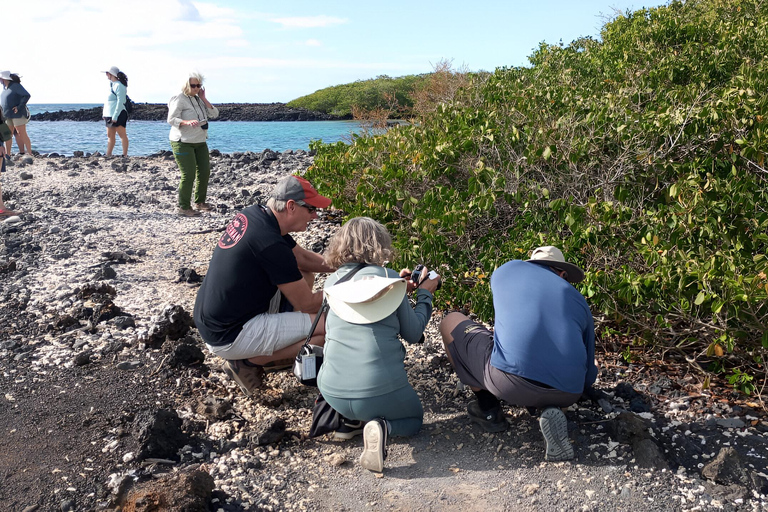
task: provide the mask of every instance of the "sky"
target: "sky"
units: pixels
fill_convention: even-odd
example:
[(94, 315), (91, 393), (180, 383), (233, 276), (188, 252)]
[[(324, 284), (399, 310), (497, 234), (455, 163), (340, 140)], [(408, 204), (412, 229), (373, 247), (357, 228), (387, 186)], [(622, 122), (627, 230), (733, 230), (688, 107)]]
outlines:
[(287, 0), (266, 2), (261, 0), (3, 0), (2, 9), (4, 50), (0, 53), (0, 69), (17, 73), (31, 96), (30, 103), (103, 103), (109, 93), (105, 70), (117, 65), (129, 78), (128, 93), (134, 101), (164, 103), (179, 91), (192, 70), (204, 74), (208, 99), (215, 103), (238, 102), (266, 103), (285, 102), (326, 87), (386, 75), (393, 77), (430, 72), (439, 61), (451, 61), (453, 68), (491, 71), (502, 66), (523, 66), (539, 43), (568, 43), (581, 36), (598, 37), (604, 22), (622, 12), (664, 4), (659, 0), (650, 3), (632, 0), (439, 0), (389, 0), (381, 3), (362, 0)]

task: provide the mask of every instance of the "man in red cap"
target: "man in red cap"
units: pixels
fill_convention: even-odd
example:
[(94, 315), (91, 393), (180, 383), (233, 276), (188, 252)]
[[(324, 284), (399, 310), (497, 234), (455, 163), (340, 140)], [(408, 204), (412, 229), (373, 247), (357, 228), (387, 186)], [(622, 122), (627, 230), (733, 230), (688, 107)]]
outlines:
[[(334, 270), (326, 265), (322, 256), (298, 246), (289, 233), (305, 231), (309, 222), (317, 217), (316, 210), (330, 206), (332, 200), (319, 194), (305, 178), (292, 175), (281, 180), (272, 191), (266, 206), (254, 205), (238, 213), (227, 226), (215, 249), (205, 278), (197, 295), (194, 312), (196, 326), (211, 352), (226, 360), (224, 369), (249, 397), (261, 384), (265, 372), (290, 366), (299, 350), (322, 303), (322, 291), (312, 292), (315, 272), (330, 272)], [(312, 344), (323, 345), (325, 332), (324, 323), (319, 322), (314, 332)]]

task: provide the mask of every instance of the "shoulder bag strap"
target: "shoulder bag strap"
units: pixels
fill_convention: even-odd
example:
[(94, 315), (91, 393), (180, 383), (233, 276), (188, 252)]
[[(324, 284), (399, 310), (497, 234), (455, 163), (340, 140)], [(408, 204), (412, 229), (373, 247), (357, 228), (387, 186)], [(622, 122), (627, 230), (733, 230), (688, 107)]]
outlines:
[[(310, 330), (303, 346), (304, 347), (308, 346), (312, 336), (321, 317), (329, 308), (329, 307), (325, 298), (322, 303), (321, 307), (316, 316), (313, 322)], [(357, 266), (343, 277), (338, 280), (335, 284), (338, 284), (347, 281), (353, 277), (358, 271), (367, 266), (367, 263), (359, 263)]]

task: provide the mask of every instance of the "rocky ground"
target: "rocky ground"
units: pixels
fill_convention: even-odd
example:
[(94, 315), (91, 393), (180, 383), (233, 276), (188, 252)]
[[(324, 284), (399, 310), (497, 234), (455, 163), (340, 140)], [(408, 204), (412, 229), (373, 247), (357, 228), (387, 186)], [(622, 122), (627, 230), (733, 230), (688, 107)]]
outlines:
[[(219, 368), (221, 361), (207, 352), (189, 318), (197, 288), (222, 229), (237, 210), (260, 200), (285, 173), (305, 171), (313, 160), (306, 152), (266, 152), (226, 155), (214, 153), (210, 197), (217, 210), (196, 219), (175, 216), (176, 167), (170, 153), (128, 158), (38, 156), (21, 158), (1, 177), (5, 202), (22, 213), (0, 225), (0, 509), (18, 511), (126, 510), (236, 511), (241, 510), (765, 510), (768, 505), (768, 422), (762, 401), (737, 395), (716, 379), (703, 391), (700, 377), (682, 360), (628, 364), (610, 351), (611, 339), (598, 340), (600, 374), (596, 392), (566, 411), (577, 459), (563, 463), (543, 463), (544, 444), (535, 419), (522, 409), (508, 408), (509, 431), (488, 435), (469, 422), (464, 410), (472, 394), (459, 386), (438, 341), (436, 311), (424, 344), (408, 347), (407, 371), (426, 408), (424, 429), (412, 439), (392, 439), (384, 474), (369, 473), (356, 464), (363, 440), (307, 439), (315, 390), (298, 385), (290, 373), (270, 374), (266, 389), (255, 399), (246, 399)], [(297, 238), (307, 247), (322, 252), (341, 217), (331, 211)]]
[[(290, 107), (283, 103), (254, 104), (216, 103), (219, 113), (218, 121), (303, 121), (336, 120), (346, 118), (300, 108)], [(45, 112), (33, 115), (31, 119), (41, 121), (59, 121), (63, 120), (80, 121), (102, 121), (102, 107), (93, 107), (95, 108), (70, 111)], [(129, 117), (133, 120), (166, 121), (168, 113), (168, 108), (166, 104), (134, 103), (134, 108)]]

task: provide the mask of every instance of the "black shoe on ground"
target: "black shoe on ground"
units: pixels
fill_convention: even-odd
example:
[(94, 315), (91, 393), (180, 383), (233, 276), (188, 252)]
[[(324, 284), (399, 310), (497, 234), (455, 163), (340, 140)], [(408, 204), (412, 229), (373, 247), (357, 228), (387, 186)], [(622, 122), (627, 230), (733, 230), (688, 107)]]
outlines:
[(500, 406), (487, 411), (483, 411), (481, 410), (477, 401), (471, 401), (466, 408), (470, 419), (482, 427), (486, 432), (493, 433), (503, 432), (507, 429), (508, 425), (504, 417), (503, 412)]
[(574, 451), (568, 436), (567, 420), (562, 410), (556, 407), (549, 407), (544, 410), (539, 419), (540, 428), (546, 443), (546, 451), (545, 460), (550, 461), (562, 461), (569, 460), (574, 458)]
[(342, 418), (341, 426), (334, 432), (334, 439), (341, 440), (348, 440), (363, 433), (365, 422), (356, 420), (350, 420), (346, 418)]
[(383, 472), (384, 467), (384, 463), (387, 453), (386, 447), (388, 434), (386, 422), (383, 418), (379, 418), (366, 423), (363, 434), (364, 442), (364, 450), (360, 457), (360, 463), (363, 468), (379, 473)]

